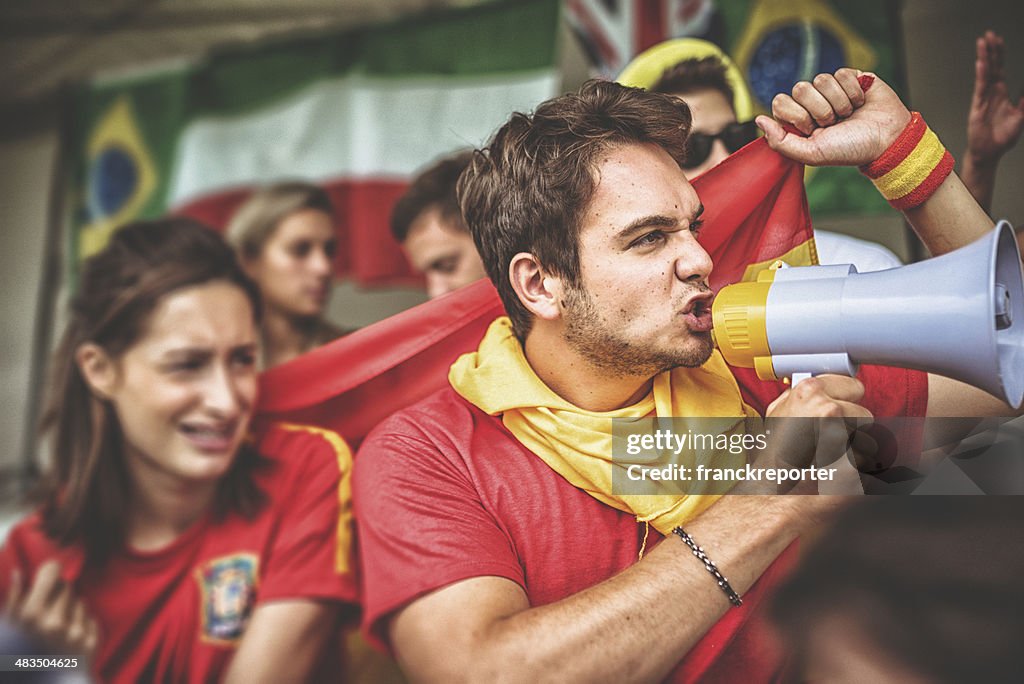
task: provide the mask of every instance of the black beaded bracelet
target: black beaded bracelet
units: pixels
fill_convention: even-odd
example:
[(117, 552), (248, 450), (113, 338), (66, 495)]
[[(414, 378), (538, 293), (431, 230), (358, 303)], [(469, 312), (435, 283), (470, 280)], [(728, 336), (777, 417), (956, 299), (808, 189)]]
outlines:
[(684, 530), (680, 527), (676, 527), (673, 531), (692, 551), (695, 556), (703, 563), (706, 570), (713, 575), (719, 586), (726, 595), (733, 606), (738, 607), (743, 603), (742, 599), (731, 586), (726, 578), (722, 575), (713, 561), (707, 556), (702, 547), (698, 546), (691, 536)]

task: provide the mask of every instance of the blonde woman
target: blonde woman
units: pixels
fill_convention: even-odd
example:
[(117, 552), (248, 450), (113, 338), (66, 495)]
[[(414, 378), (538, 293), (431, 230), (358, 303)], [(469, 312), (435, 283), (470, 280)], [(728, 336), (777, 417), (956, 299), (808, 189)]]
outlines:
[(327, 193), (317, 186), (302, 182), (283, 182), (259, 190), (240, 207), (229, 224), (227, 235), (245, 271), (258, 284), (263, 300), (263, 322), (261, 327), (262, 367), (269, 368), (288, 361), (340, 336), (346, 332), (326, 321), (323, 316), (331, 292), (334, 254), (337, 248), (334, 226), (335, 213)]

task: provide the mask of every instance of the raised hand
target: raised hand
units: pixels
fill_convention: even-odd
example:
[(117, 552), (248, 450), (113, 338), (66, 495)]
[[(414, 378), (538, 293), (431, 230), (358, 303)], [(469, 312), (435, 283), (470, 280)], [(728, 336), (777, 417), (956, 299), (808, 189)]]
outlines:
[[(834, 74), (821, 73), (811, 82), (801, 81), (794, 86), (790, 95), (780, 93), (772, 101), (772, 117), (758, 116), (755, 123), (764, 131), (769, 146), (787, 157), (811, 166), (834, 165), (862, 165), (877, 159), (896, 139), (910, 120), (910, 113), (890, 86), (876, 76), (843, 67)], [(861, 85), (861, 76), (869, 77), (864, 79), (866, 90)]]
[(1024, 126), (1024, 96), (1015, 103), (1010, 99), (1004, 73), (1005, 50), (1002, 37), (989, 30), (976, 40), (975, 82), (968, 119), (967, 132), (968, 145), (967, 152), (973, 163), (981, 165), (994, 163), (1016, 143)]

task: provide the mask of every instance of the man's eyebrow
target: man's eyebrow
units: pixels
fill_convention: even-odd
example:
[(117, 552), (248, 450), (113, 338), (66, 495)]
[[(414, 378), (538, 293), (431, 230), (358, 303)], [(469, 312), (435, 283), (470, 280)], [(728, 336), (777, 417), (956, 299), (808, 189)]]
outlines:
[[(630, 237), (634, 234), (653, 227), (658, 228), (674, 228), (678, 226), (678, 221), (671, 217), (663, 215), (650, 215), (635, 219), (617, 233), (616, 238), (621, 239), (625, 239)], [(701, 216), (704, 211), (704, 205), (700, 203), (689, 222), (691, 224), (695, 222)]]
[(616, 238), (621, 239), (625, 239), (648, 228), (654, 227), (667, 228), (673, 228), (677, 226), (679, 222), (675, 219), (664, 215), (650, 215), (635, 219), (616, 233)]

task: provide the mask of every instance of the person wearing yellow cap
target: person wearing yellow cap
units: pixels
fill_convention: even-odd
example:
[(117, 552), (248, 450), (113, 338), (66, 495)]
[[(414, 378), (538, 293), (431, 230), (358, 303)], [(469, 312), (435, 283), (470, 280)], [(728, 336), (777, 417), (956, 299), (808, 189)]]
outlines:
[[(613, 474), (627, 469), (613, 447), (612, 423), (630, 427), (651, 418), (711, 416), (739, 429), (752, 410), (710, 338), (711, 258), (697, 240), (704, 201), (683, 174), (690, 110), (675, 97), (593, 80), (573, 92), (542, 103), (532, 114), (515, 113), (473, 157), (459, 183), (460, 207), (508, 315), (494, 320), (477, 349), (458, 358), (449, 370), (449, 386), (388, 418), (366, 438), (354, 463), (353, 496), (363, 568), (364, 628), (391, 647), (413, 681), (710, 682), (777, 682), (785, 674), (784, 655), (773, 649), (759, 629), (760, 602), (786, 568), (793, 542), (830, 515), (839, 503), (827, 496), (721, 496), (715, 491), (632, 490)], [(993, 225), (960, 183), (936, 137), (884, 81), (848, 68), (803, 84), (776, 103), (775, 118), (758, 117), (768, 145), (801, 163), (862, 165), (888, 200), (902, 209), (934, 254), (954, 249), (984, 234)], [(836, 416), (951, 414), (1002, 415), (1009, 408), (977, 389), (915, 371), (877, 368), (877, 381), (823, 374), (785, 392), (764, 409), (768, 416)], [(815, 440), (807, 438), (783, 453), (794, 459)], [(816, 128), (808, 138), (782, 127)]]
[[(622, 71), (617, 80), (622, 84), (673, 95), (682, 99), (689, 105), (692, 117), (687, 156), (683, 169), (688, 179), (692, 179), (721, 162), (729, 155), (756, 138), (758, 130), (753, 121), (754, 107), (752, 98), (741, 72), (726, 54), (710, 42), (693, 38), (682, 38), (665, 41), (636, 56)], [(854, 263), (859, 272), (882, 270), (902, 265), (897, 256), (881, 245), (833, 232), (815, 229), (815, 239), (819, 261), (824, 264)]]

